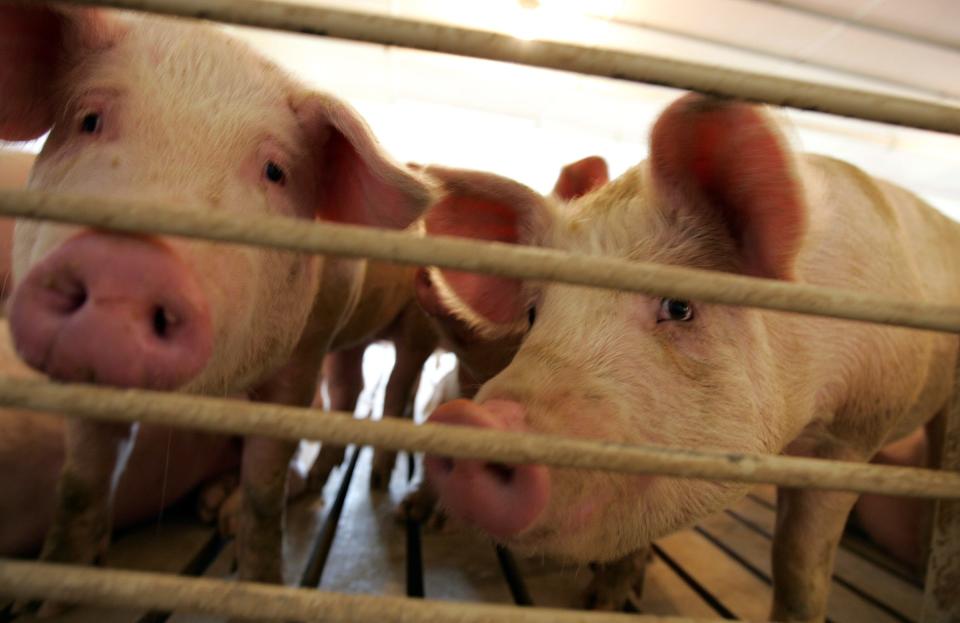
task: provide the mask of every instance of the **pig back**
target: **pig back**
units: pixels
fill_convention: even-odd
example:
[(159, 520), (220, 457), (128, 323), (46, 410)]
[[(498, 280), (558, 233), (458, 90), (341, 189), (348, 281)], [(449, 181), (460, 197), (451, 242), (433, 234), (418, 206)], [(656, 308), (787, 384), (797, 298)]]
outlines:
[[(808, 230), (797, 260), (798, 281), (846, 289), (912, 302), (960, 304), (960, 226), (906, 190), (874, 178), (849, 164), (821, 156), (804, 156), (798, 164), (809, 211)], [(871, 455), (881, 442), (901, 436), (932, 417), (946, 402), (951, 391), (958, 344), (956, 335), (832, 319), (776, 314), (769, 317), (777, 334), (789, 336), (792, 362), (804, 372), (792, 384), (798, 391), (815, 396), (814, 420), (828, 420), (831, 434), (867, 446)]]

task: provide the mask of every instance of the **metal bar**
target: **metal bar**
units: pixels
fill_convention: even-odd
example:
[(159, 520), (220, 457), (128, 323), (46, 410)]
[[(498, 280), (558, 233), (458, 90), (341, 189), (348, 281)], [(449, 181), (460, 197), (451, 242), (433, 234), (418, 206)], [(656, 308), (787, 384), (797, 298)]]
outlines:
[[(924, 602), (921, 623), (955, 623), (960, 620), (960, 500), (938, 500), (935, 505), (933, 528), (926, 576)], [(960, 475), (960, 366), (958, 364), (954, 387), (954, 396), (943, 423), (942, 449), (940, 453), (940, 468)]]
[(89, 604), (125, 608), (172, 610), (246, 619), (308, 621), (322, 621), (330, 623), (352, 623), (372, 621), (397, 622), (433, 621), (455, 623), (484, 623), (506, 621), (521, 623), (614, 623), (644, 621), (651, 623), (719, 623), (714, 620), (651, 616), (642, 618), (632, 615), (553, 609), (517, 608), (513, 606), (439, 601), (394, 597), (339, 594), (325, 591), (205, 578), (184, 578), (165, 574), (101, 569), (46, 563), (26, 562), (0, 559), (0, 593), (23, 599), (45, 598), (61, 602)]
[(373, 421), (333, 416), (312, 409), (143, 390), (116, 390), (90, 385), (64, 385), (41, 380), (0, 376), (0, 405), (119, 422), (145, 422), (210, 431), (291, 439), (320, 440), (340, 445), (353, 443), (397, 450), (405, 449), (458, 458), (470, 458), (517, 464), (535, 463), (574, 468), (676, 476), (687, 478), (773, 484), (785, 486), (878, 493), (918, 497), (941, 497), (960, 499), (960, 473), (791, 457), (702, 451), (646, 445), (635, 446), (549, 435), (435, 425), (419, 425), (395, 419)]
[(409, 233), (365, 227), (305, 221), (275, 216), (247, 215), (241, 220), (229, 213), (176, 207), (159, 203), (63, 195), (31, 191), (0, 191), (0, 215), (60, 221), (131, 232), (148, 232), (351, 257), (364, 257), (400, 263), (437, 266), (525, 279), (554, 281), (722, 304), (736, 305), (960, 333), (960, 306), (927, 304), (826, 287), (604, 257), (578, 255), (549, 249), (436, 236), (424, 237)]
[(952, 133), (960, 133), (960, 109), (954, 106), (890, 95), (812, 83), (635, 53), (567, 43), (521, 40), (508, 35), (451, 25), (433, 23), (398, 17), (268, 0), (67, 0), (71, 4), (98, 5), (207, 19), (236, 24), (253, 26), (502, 61), (660, 85), (876, 121)]

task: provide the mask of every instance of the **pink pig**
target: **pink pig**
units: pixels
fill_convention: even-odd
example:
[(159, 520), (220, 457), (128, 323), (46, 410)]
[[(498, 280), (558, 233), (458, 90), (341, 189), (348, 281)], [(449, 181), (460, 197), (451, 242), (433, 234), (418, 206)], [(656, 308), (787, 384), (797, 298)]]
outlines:
[[(0, 140), (27, 140), (52, 131), (31, 174), (31, 189), (129, 199), (147, 199), (236, 214), (268, 214), (394, 227), (409, 225), (432, 200), (432, 187), (385, 156), (361, 119), (349, 106), (327, 94), (310, 91), (240, 43), (214, 29), (183, 20), (121, 16), (101, 10), (0, 3)], [(366, 263), (196, 240), (118, 234), (46, 222), (23, 221), (16, 226), (10, 320), (16, 349), (26, 362), (56, 380), (218, 395), (248, 394), (255, 400), (310, 405), (323, 354), (356, 304)], [(91, 563), (107, 543), (114, 486), (127, 461), (138, 427), (71, 420), (67, 433), (67, 458), (59, 484), (60, 504), (41, 557), (48, 560)], [(242, 471), (243, 502), (237, 548), (241, 579), (281, 582), (281, 540), (287, 467), (296, 443), (259, 438), (246, 439)]]
[[(473, 402), (459, 400), (439, 407), (431, 422), (718, 451), (793, 455), (867, 462), (882, 446), (943, 415), (952, 388), (958, 343), (953, 335), (549, 283), (534, 283), (442, 270), (446, 304), (488, 336), (530, 327), (511, 365), (481, 387)], [(833, 159), (792, 153), (760, 107), (690, 95), (669, 106), (653, 127), (649, 159), (606, 186), (562, 207), (509, 180), (434, 168), (429, 174), (480, 190), (470, 201), (442, 200), (426, 217), (428, 232), (540, 245), (590, 255), (603, 255), (843, 288), (914, 300), (960, 303), (960, 227), (907, 192)], [(749, 489), (743, 484), (497, 464), (428, 456), (427, 471), (447, 510), (520, 552), (549, 554), (577, 561), (616, 559), (733, 502)], [(775, 584), (772, 618), (779, 621), (822, 621), (836, 547), (856, 494), (781, 488), (773, 555)]]
[[(482, 383), (504, 368), (516, 352), (522, 332), (495, 340), (487, 340), (441, 306), (426, 269), (370, 261), (357, 308), (340, 331), (324, 362), (323, 374), (331, 410), (352, 413), (363, 388), (362, 361), (365, 350), (373, 341), (386, 340), (395, 344), (396, 359), (385, 389), (383, 417), (412, 417), (413, 402), (422, 366), (439, 345), (458, 356), (459, 385), (469, 398)], [(608, 181), (607, 163), (600, 157), (592, 156), (563, 167), (552, 194), (567, 199), (577, 198)], [(324, 484), (332, 468), (343, 460), (343, 448), (325, 444), (309, 475), (310, 487), (316, 490)], [(398, 453), (377, 448), (371, 469), (370, 485), (373, 490), (387, 487)], [(432, 497), (419, 502), (426, 505), (418, 514), (429, 512), (432, 507)], [(460, 190), (456, 188), (443, 188), (445, 194), (456, 195)], [(324, 403), (319, 392), (313, 403), (319, 407)]]

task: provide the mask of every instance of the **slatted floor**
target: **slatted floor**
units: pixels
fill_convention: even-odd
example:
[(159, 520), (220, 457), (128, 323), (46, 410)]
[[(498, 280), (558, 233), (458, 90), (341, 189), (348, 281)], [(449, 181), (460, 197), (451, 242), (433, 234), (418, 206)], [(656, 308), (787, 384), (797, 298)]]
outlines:
[[(285, 548), (287, 581), (343, 592), (397, 595), (424, 595), (430, 599), (510, 603), (531, 601), (539, 606), (574, 607), (591, 574), (586, 568), (563, 567), (538, 560), (500, 560), (493, 546), (483, 539), (449, 524), (440, 531), (397, 524), (392, 510), (409, 486), (404, 465), (396, 471), (389, 493), (371, 494), (367, 485), (372, 449), (348, 452), (348, 462), (335, 473), (322, 496), (302, 498), (291, 506)], [(731, 509), (707, 519), (698, 526), (660, 540), (647, 572), (644, 594), (640, 602), (626, 607), (654, 614), (763, 620), (770, 600), (770, 538), (774, 517), (771, 492), (761, 488)], [(186, 509), (168, 514), (162, 522), (120, 534), (109, 554), (108, 566), (230, 578), (233, 543), (221, 541), (211, 528), (197, 524)], [(838, 557), (828, 619), (836, 623), (918, 621), (922, 592), (916, 580), (858, 547), (845, 546)], [(51, 620), (73, 623), (198, 623), (216, 619), (190, 615), (79, 608)], [(519, 568), (520, 586), (507, 582), (503, 561)]]

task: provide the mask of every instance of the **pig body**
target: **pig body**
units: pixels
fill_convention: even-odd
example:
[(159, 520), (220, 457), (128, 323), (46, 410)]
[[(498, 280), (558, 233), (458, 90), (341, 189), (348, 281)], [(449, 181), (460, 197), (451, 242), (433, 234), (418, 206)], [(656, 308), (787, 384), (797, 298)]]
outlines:
[[(638, 444), (867, 461), (883, 446), (942, 414), (951, 392), (958, 345), (956, 336), (869, 324), (599, 290), (561, 284), (532, 284), (444, 271), (450, 305), (492, 334), (529, 319), (530, 330), (512, 363), (480, 389), (474, 402), (449, 402), (434, 413), (430, 421), (520, 430)], [(757, 107), (690, 96), (670, 106), (653, 128), (650, 159), (601, 189), (560, 209), (503, 180), (467, 178), (454, 171), (432, 171), (475, 188), (471, 212), (481, 211), (502, 230), (514, 231), (512, 240), (592, 255), (605, 255), (823, 285), (912, 300), (960, 304), (960, 227), (910, 194), (835, 159), (791, 154), (766, 116)], [(508, 471), (478, 462), (428, 458), (427, 469), (447, 509), (515, 549), (579, 560), (612, 560), (732, 503), (748, 489), (742, 484), (518, 466)], [(781, 488), (773, 556), (775, 583), (772, 617), (779, 621), (822, 621), (835, 550), (856, 494)], [(469, 235), (493, 226), (469, 217), (462, 204), (442, 201), (427, 218), (428, 231)]]
[[(0, 5), (0, 140), (27, 140), (52, 130), (30, 176), (30, 189), (162, 201), (231, 214), (267, 214), (406, 228), (432, 200), (430, 186), (385, 156), (361, 119), (349, 106), (329, 95), (308, 90), (237, 41), (213, 29), (182, 20), (120, 16), (105, 10), (7, 3)], [(15, 229), (10, 319), (16, 350), (30, 365), (58, 380), (218, 395), (249, 395), (251, 399), (307, 406), (312, 400), (321, 359), (358, 303), (365, 262), (190, 240), (114, 234), (52, 223), (22, 221)], [(46, 559), (90, 563), (106, 544), (117, 477), (128, 463), (136, 426), (71, 421), (67, 426), (67, 456), (59, 487), (60, 503), (41, 556)], [(240, 577), (252, 580), (281, 581), (281, 534), (288, 463), (297, 444), (248, 437), (242, 459), (243, 500), (237, 550)]]

